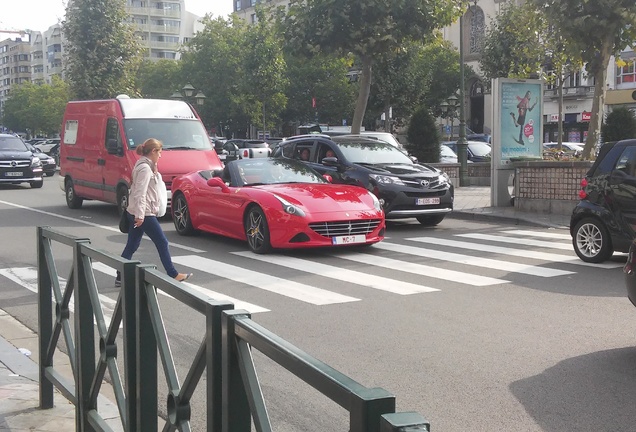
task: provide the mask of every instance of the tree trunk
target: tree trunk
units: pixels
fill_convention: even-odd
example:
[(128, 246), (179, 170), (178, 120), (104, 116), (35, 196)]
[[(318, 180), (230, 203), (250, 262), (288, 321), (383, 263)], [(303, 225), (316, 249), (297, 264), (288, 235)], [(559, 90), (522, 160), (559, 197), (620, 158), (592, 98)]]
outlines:
[(356, 103), (351, 129), (351, 134), (360, 134), (362, 123), (366, 109), (370, 92), (371, 79), (372, 73), (372, 58), (368, 56), (364, 56), (362, 59), (362, 74), (360, 84), (359, 94)]
[(564, 83), (563, 72), (561, 69), (558, 79), (559, 80), (558, 85), (559, 98), (558, 103), (558, 135), (557, 139), (558, 145), (558, 152), (562, 151), (563, 133), (563, 87)]
[(391, 105), (390, 100), (388, 97), (384, 105), (384, 115), (385, 119), (384, 124), (384, 130), (385, 132), (392, 133), (392, 124), (390, 116), (390, 109)]
[(606, 37), (603, 41), (599, 57), (599, 62), (598, 69), (594, 72), (595, 82), (595, 87), (592, 110), (588, 133), (582, 157), (585, 160), (590, 160), (597, 143), (601, 141), (600, 133), (604, 115), (604, 109), (606, 93), (607, 69), (612, 52), (614, 37), (614, 33), (613, 29), (607, 29), (606, 33)]

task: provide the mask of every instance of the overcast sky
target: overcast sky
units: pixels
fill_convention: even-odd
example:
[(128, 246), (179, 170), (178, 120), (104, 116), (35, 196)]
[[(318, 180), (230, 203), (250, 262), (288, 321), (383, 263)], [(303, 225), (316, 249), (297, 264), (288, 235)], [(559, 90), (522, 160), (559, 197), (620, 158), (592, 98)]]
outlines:
[[(65, 10), (66, 0), (2, 0), (2, 4), (0, 16), (0, 30), (23, 30), (27, 29), (37, 31), (45, 31), (59, 20), (63, 19)], [(185, 0), (185, 6), (187, 11), (203, 17), (207, 13), (211, 13), (215, 16), (227, 16), (232, 12), (233, 0)], [(0, 33), (0, 41), (8, 37), (12, 37), (10, 34)]]

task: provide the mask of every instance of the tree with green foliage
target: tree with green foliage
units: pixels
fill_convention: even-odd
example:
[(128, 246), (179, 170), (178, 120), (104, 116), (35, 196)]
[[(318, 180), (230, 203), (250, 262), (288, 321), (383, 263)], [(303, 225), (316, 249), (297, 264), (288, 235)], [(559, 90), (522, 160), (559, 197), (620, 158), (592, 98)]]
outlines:
[[(286, 108), (282, 114), (282, 120), (284, 124), (292, 125), (312, 123), (318, 117), (320, 123), (340, 124), (344, 118), (350, 123), (357, 86), (348, 79), (346, 75), (351, 64), (350, 59), (333, 55), (319, 54), (309, 59), (285, 52), (286, 78), (289, 84), (286, 91), (287, 99)], [(316, 107), (312, 105), (315, 99)]]
[(181, 62), (165, 59), (161, 59), (156, 61), (144, 60), (140, 65), (136, 78), (136, 87), (140, 89), (141, 96), (145, 98), (168, 99), (176, 91), (182, 88), (183, 84)]
[(439, 162), (440, 156), (440, 138), (438, 128), (435, 119), (427, 107), (420, 107), (411, 117), (407, 135), (408, 143), (406, 147), (410, 154), (416, 157), (421, 162), (435, 163)]
[[(531, 1), (519, 5), (512, 3), (504, 5), (487, 32), (480, 62), (480, 66), (484, 74), (489, 80), (502, 77), (521, 78), (541, 77), (559, 90), (559, 118), (563, 118), (563, 87), (566, 80), (570, 75), (580, 70), (582, 66), (582, 58), (575, 45), (569, 43), (559, 28), (550, 22), (545, 14), (541, 13)], [(558, 141), (562, 142), (563, 130), (563, 123), (559, 122)]]
[(606, 116), (606, 120), (602, 126), (602, 137), (604, 142), (617, 141), (636, 137), (636, 114), (625, 107), (618, 107)]
[(31, 135), (52, 135), (59, 134), (65, 108), (69, 98), (69, 87), (60, 77), (53, 76), (51, 84), (42, 84), (26, 83), (12, 89), (10, 96), (6, 101), (4, 106), (3, 125), (15, 131), (30, 131)]
[(310, 57), (318, 53), (335, 53), (342, 56), (353, 54), (361, 65), (360, 88), (354, 112), (351, 132), (359, 134), (369, 98), (372, 79), (372, 69), (374, 62), (391, 54), (410, 41), (423, 40), (432, 36), (435, 29), (449, 25), (460, 12), (460, 5), (451, 0), (367, 0), (363, 2), (356, 0), (291, 0), (287, 14), (284, 20), (285, 41), (298, 53), (302, 53)]
[(596, 145), (600, 140), (600, 136), (606, 93), (607, 71), (611, 57), (627, 47), (636, 45), (636, 8), (633, 0), (532, 0), (539, 10), (547, 17), (551, 27), (559, 30), (564, 40), (577, 51), (581, 53), (582, 58), (587, 70), (595, 78), (595, 90), (593, 100), (592, 115), (584, 151), (582, 157), (586, 159), (590, 158)]
[(207, 16), (202, 20), (205, 28), (195, 34), (184, 46), (181, 59), (183, 83), (178, 88), (189, 82), (196, 88), (202, 91), (206, 96), (205, 105), (196, 108), (204, 123), (208, 128), (216, 130), (217, 135), (224, 135), (230, 137), (235, 133), (245, 129), (244, 125), (249, 121), (237, 103), (239, 98), (235, 96), (238, 92), (238, 82), (241, 78), (240, 74), (242, 61), (245, 52), (243, 42), (247, 24), (236, 16), (226, 19), (220, 17), (214, 18)]
[(132, 27), (128, 22), (129, 17), (125, 9), (126, 0), (74, 0), (68, 2), (66, 10), (66, 19), (63, 23), (62, 29), (67, 42), (65, 56), (66, 63), (65, 76), (69, 82), (73, 98), (81, 100), (111, 98), (123, 93), (133, 96), (139, 95), (135, 83), (135, 74), (138, 69), (140, 46)]
[(286, 66), (283, 51), (282, 35), (275, 30), (276, 23), (271, 15), (266, 14), (265, 9), (259, 5), (256, 9), (257, 22), (249, 26), (244, 36), (244, 54), (241, 75), (239, 82), (240, 103), (243, 107), (252, 125), (259, 125), (257, 129), (268, 130), (280, 121), (280, 115), (286, 106), (287, 98), (285, 91), (288, 84), (285, 72)]

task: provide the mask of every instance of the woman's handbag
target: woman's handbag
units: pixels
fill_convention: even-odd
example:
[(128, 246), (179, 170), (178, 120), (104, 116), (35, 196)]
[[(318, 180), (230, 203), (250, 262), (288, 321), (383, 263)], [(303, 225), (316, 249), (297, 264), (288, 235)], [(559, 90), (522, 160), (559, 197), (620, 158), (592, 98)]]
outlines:
[(130, 225), (128, 215), (128, 213), (126, 209), (124, 209), (121, 215), (119, 223), (119, 228), (122, 233), (128, 233), (129, 231)]
[(166, 214), (167, 210), (167, 199), (168, 201), (166, 185), (162, 179), (161, 174), (157, 173), (156, 175), (158, 179), (157, 183), (157, 187), (159, 200), (159, 208), (157, 216), (162, 218)]

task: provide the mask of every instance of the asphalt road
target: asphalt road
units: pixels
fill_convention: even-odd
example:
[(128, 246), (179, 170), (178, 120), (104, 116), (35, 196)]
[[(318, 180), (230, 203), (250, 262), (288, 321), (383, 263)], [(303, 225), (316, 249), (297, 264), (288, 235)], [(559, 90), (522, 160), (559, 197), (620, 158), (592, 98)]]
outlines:
[[(178, 270), (194, 272), (191, 285), (236, 299), (237, 306), (251, 311), (253, 320), (367, 387), (381, 387), (396, 395), (398, 411), (417, 411), (431, 421), (432, 431), (634, 431), (636, 422), (636, 367), (635, 335), (636, 310), (626, 298), (621, 267), (626, 258), (620, 254), (604, 265), (586, 265), (576, 258), (565, 230), (482, 223), (448, 219), (435, 228), (425, 228), (413, 221), (389, 223), (386, 240), (372, 248), (302, 251), (256, 256), (241, 242), (205, 234), (192, 237), (178, 237), (169, 219), (163, 223)], [(120, 255), (126, 239), (116, 228), (118, 221), (115, 206), (87, 201), (79, 211), (67, 208), (56, 177), (46, 178), (43, 189), (0, 185), (0, 307), (34, 330), (37, 326), (37, 297), (32, 291), (36, 254), (35, 226), (46, 225), (73, 236), (90, 238), (93, 246)], [(275, 431), (347, 431), (347, 412), (256, 352), (255, 362)], [(203, 336), (204, 321), (176, 301), (163, 297), (159, 300), (182, 379)], [(100, 292), (113, 299), (118, 295), (108, 269), (97, 267), (95, 273)], [(145, 240), (135, 258), (147, 263), (160, 263), (152, 242)], [(194, 430), (203, 430), (203, 394), (197, 391), (193, 408)], [(69, 271), (70, 251), (55, 248), (56, 263), (62, 275)]]

